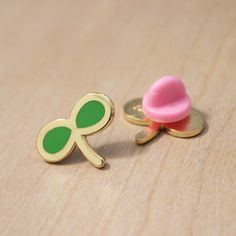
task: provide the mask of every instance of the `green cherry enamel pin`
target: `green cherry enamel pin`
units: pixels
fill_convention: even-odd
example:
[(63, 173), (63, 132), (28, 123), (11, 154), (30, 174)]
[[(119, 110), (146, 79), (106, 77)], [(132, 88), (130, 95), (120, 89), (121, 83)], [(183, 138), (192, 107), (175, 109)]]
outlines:
[(97, 93), (90, 93), (81, 98), (74, 107), (72, 111), (69, 119), (58, 119), (50, 122), (41, 129), (37, 138), (37, 147), (40, 154), (45, 161), (50, 162), (58, 162), (66, 158), (77, 146), (83, 154), (95, 167), (100, 168), (105, 164), (105, 159), (97, 154), (91, 147), (87, 141), (86, 137), (101, 131), (110, 125), (114, 117), (114, 107), (110, 98), (103, 94)]

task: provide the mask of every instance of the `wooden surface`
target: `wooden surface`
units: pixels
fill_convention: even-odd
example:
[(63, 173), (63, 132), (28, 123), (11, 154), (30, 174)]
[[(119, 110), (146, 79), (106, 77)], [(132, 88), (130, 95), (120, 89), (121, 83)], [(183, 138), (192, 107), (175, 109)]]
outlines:
[[(0, 141), (0, 235), (77, 235), (81, 236), (114, 235), (118, 236), (195, 235), (231, 236), (236, 235), (236, 37), (236, 1), (201, 0), (177, 1), (164, 0), (130, 1), (124, 0), (78, 1), (74, 0), (10, 1), (1, 0), (0, 5)], [(139, 147), (134, 144), (133, 137), (141, 128), (126, 123), (122, 116), (122, 106), (129, 99), (142, 96), (153, 82), (161, 76), (168, 74), (178, 75), (182, 77), (195, 107), (202, 111), (207, 122), (208, 126), (203, 134), (193, 139), (179, 139), (164, 134), (147, 145)], [(35, 146), (36, 136), (41, 126), (53, 119), (67, 117), (75, 102), (83, 95), (92, 91), (104, 92), (112, 98), (116, 107), (116, 116), (114, 122), (109, 129), (88, 139), (101, 155), (105, 156), (108, 163), (103, 170), (96, 169), (77, 151), (60, 164), (47, 164), (40, 158)]]

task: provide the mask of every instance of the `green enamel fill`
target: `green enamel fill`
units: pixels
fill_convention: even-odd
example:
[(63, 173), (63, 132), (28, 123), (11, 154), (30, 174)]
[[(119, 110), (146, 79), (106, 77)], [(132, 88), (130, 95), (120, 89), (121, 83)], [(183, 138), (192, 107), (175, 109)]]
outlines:
[(48, 132), (45, 136), (43, 140), (43, 146), (46, 152), (50, 154), (54, 154), (58, 152), (64, 148), (69, 139), (71, 135), (71, 129), (70, 129), (66, 127), (56, 127)]
[(76, 119), (76, 124), (78, 128), (86, 128), (96, 124), (104, 117), (105, 113), (105, 109), (102, 103), (98, 101), (94, 100), (93, 100), (84, 104), (78, 113)]

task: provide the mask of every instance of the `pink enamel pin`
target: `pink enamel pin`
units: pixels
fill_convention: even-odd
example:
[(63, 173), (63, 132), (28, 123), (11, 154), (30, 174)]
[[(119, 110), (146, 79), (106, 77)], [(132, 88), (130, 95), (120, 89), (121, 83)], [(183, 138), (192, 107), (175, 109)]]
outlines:
[(191, 101), (186, 91), (184, 84), (178, 77), (172, 76), (164, 76), (155, 82), (144, 96), (143, 99), (135, 99), (125, 104), (124, 109), (124, 116), (126, 120), (134, 124), (146, 126), (148, 127), (146, 129), (136, 135), (135, 139), (137, 144), (142, 144), (148, 142), (159, 134), (161, 130), (166, 130), (166, 132), (174, 136), (181, 137), (192, 137), (201, 133), (204, 128), (204, 121), (200, 112), (195, 109), (191, 108)]

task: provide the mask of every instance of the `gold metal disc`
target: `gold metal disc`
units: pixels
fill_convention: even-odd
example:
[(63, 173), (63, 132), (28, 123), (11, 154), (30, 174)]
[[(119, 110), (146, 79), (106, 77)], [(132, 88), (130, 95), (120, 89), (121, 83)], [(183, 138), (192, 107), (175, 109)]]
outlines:
[(167, 133), (174, 136), (184, 138), (192, 137), (197, 135), (201, 133), (204, 129), (204, 120), (201, 113), (195, 109), (192, 109), (189, 116), (182, 120), (177, 122), (163, 124), (164, 127)]
[(129, 122), (133, 124), (144, 126), (148, 126), (150, 122), (144, 115), (142, 111), (142, 98), (136, 98), (126, 103), (123, 108), (124, 114), (124, 118)]

